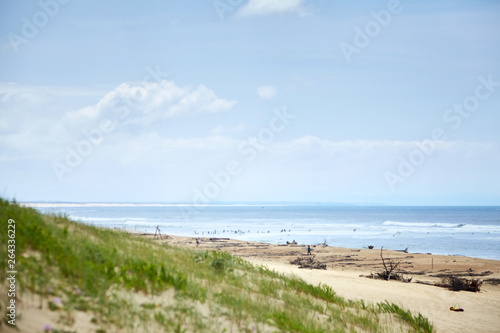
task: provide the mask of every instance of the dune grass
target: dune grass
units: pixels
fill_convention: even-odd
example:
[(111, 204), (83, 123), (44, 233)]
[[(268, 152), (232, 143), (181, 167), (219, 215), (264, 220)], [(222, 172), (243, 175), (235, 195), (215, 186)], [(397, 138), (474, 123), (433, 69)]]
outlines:
[[(261, 266), (255, 266), (240, 258), (232, 256), (224, 252), (189, 250), (142, 238), (120, 231), (98, 228), (72, 221), (63, 216), (43, 215), (33, 209), (0, 199), (1, 228), (6, 231), (8, 218), (16, 220), (16, 253), (19, 289), (21, 297), (37, 297), (42, 307), (60, 313), (57, 331), (77, 331), (80, 324), (75, 318), (78, 312), (85, 312), (96, 332), (353, 332), (432, 332), (432, 325), (420, 315), (416, 316), (394, 304), (385, 303), (369, 305), (340, 298), (328, 285), (312, 286), (299, 279), (286, 276)], [(6, 258), (6, 233), (1, 232), (0, 256)], [(5, 284), (6, 262), (2, 259), (1, 280)], [(1, 295), (2, 313), (5, 309), (6, 295)], [(18, 323), (20, 327), (27, 318), (22, 316)]]

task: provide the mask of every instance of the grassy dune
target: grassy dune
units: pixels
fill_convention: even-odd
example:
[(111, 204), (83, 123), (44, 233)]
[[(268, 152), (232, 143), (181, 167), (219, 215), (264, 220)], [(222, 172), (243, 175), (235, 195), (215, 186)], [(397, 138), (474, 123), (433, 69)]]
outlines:
[[(0, 253), (2, 260), (0, 278), (4, 291), (7, 253), (7, 220), (16, 220), (16, 261), (18, 273), (18, 300), (35, 300), (41, 310), (57, 315), (57, 321), (50, 324), (53, 332), (81, 332), (85, 326), (85, 331), (106, 332), (399, 332), (432, 332), (432, 327), (427, 319), (388, 303), (369, 305), (361, 301), (354, 302), (338, 297), (329, 286), (312, 286), (299, 279), (281, 275), (264, 267), (256, 267), (242, 259), (223, 252), (194, 250), (174, 247), (118, 231), (98, 228), (81, 224), (61, 216), (43, 215), (34, 210), (0, 199), (1, 239)], [(22, 315), (22, 310), (18, 315), (17, 325), (20, 329), (30, 318)], [(2, 290), (1, 301), (2, 314), (6, 309), (7, 295)], [(5, 319), (1, 326), (8, 325)], [(38, 331), (43, 332), (43, 325)]]

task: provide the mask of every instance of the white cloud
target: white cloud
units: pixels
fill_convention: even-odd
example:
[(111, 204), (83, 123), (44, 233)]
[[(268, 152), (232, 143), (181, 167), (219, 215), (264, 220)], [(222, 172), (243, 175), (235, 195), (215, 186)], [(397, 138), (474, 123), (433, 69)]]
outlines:
[(148, 161), (162, 164), (162, 160), (174, 158), (180, 163), (188, 165), (202, 160), (205, 165), (210, 158), (216, 160), (216, 165), (235, 159), (241, 162), (241, 166), (252, 169), (255, 165), (261, 165), (271, 175), (286, 171), (288, 173), (300, 174), (302, 178), (324, 177), (344, 182), (352, 181), (352, 177), (367, 179), (371, 178), (375, 181), (383, 180), (383, 173), (397, 168), (400, 157), (407, 158), (413, 152), (419, 150), (425, 154), (425, 161), (422, 166), (422, 172), (431, 172), (435, 168), (443, 170), (453, 165), (473, 165), (491, 163), (496, 160), (500, 146), (490, 142), (471, 142), (451, 141), (435, 142), (431, 153), (424, 152), (429, 146), (423, 141), (354, 140), (336, 141), (327, 140), (312, 136), (306, 136), (287, 141), (276, 141), (265, 145), (265, 152), (258, 150), (255, 161), (247, 161), (249, 155), (241, 154), (237, 148), (243, 141), (219, 133), (239, 130), (241, 125), (234, 128), (221, 126), (214, 129), (211, 135), (204, 137), (182, 138), (171, 138), (155, 132), (132, 136), (124, 134), (109, 147), (109, 156), (114, 155), (123, 157), (127, 162), (138, 161)]
[(416, 154), (425, 156), (425, 163), (432, 160), (441, 158), (450, 159), (457, 159), (473, 161), (474, 159), (483, 158), (490, 154), (495, 154), (500, 148), (497, 144), (490, 142), (442, 141), (434, 141), (430, 140), (420, 141), (382, 140), (354, 140), (334, 141), (322, 139), (314, 136), (305, 136), (288, 142), (280, 143), (273, 147), (277, 154), (288, 154), (291, 156), (316, 156), (312, 159), (317, 159), (326, 162), (333, 160), (337, 160), (340, 156), (350, 161), (373, 162), (373, 164), (366, 164), (370, 168), (375, 165), (392, 166), (399, 161), (399, 157), (408, 159), (413, 152), (419, 151), (423, 154), (415, 153)]
[(103, 121), (110, 121), (114, 126), (114, 130), (106, 136), (106, 144), (114, 145), (111, 136), (120, 135), (127, 142), (133, 142), (132, 137), (147, 132), (148, 127), (142, 126), (128, 127), (127, 124), (147, 125), (160, 122), (165, 119), (187, 115), (222, 112), (230, 109), (237, 102), (218, 97), (213, 91), (203, 85), (196, 87), (180, 87), (170, 81), (162, 81), (158, 83), (148, 83), (140, 85), (121, 84), (111, 91), (101, 92), (99, 101), (93, 105), (89, 104), (96, 100), (97, 91), (82, 88), (41, 86), (30, 86), (4, 83), (0, 83), (0, 160), (20, 160), (59, 159), (64, 158), (68, 146), (74, 148), (77, 144), (86, 139), (86, 135), (100, 128)]
[(64, 114), (64, 108), (68, 106), (64, 101), (64, 97), (68, 96), (68, 91), (64, 91), (64, 87), (59, 91), (47, 87), (25, 86), (13, 84), (0, 84), (0, 122), (2, 126), (0, 133), (0, 151), (2, 160), (18, 160), (27, 159), (36, 160), (45, 158), (54, 152), (53, 147), (55, 142), (67, 140), (71, 132), (61, 127), (61, 120)]
[(202, 113), (215, 113), (229, 110), (238, 102), (234, 100), (228, 100), (217, 97), (215, 93), (204, 85), (200, 85), (194, 89), (190, 87), (179, 87), (173, 82), (164, 80), (158, 83), (148, 83), (144, 85), (131, 85), (124, 83), (105, 95), (96, 105), (84, 108), (68, 114), (68, 118), (76, 122), (88, 120), (106, 116), (115, 118), (120, 117), (124, 122), (135, 123), (146, 125), (158, 120), (187, 115), (192, 115)]
[(305, 15), (305, 10), (300, 6), (305, 0), (250, 0), (246, 6), (240, 9), (241, 10), (237, 13), (242, 16), (249, 16), (266, 15), (280, 13), (296, 13), (300, 15)]
[(257, 92), (257, 93), (261, 99), (271, 99), (277, 95), (277, 90), (274, 86), (270, 85), (268, 86), (262, 86), (258, 87)]
[(116, 145), (109, 147), (111, 154), (113, 150), (121, 152), (115, 155), (123, 162), (129, 163), (136, 162), (144, 163), (145, 162), (155, 163), (170, 159), (174, 159), (178, 162), (184, 165), (191, 164), (201, 158), (205, 163), (211, 158), (220, 154), (224, 154), (235, 149), (237, 141), (230, 138), (218, 135), (211, 135), (207, 137), (199, 138), (173, 138), (163, 137), (159, 134), (155, 132), (132, 137), (124, 137), (116, 141)]
[(214, 92), (203, 85), (200, 85), (196, 90), (186, 93), (182, 99), (176, 104), (168, 107), (167, 116), (168, 117), (185, 114), (193, 114), (205, 112), (212, 113), (229, 110), (234, 105), (238, 102), (234, 101), (230, 101), (223, 99), (217, 97)]

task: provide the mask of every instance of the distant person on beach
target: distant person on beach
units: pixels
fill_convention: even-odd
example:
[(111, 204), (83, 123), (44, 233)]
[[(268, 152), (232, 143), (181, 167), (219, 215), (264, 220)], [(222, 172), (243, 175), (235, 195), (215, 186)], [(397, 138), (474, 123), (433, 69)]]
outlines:
[(311, 249), (310, 245), (308, 245), (307, 252), (308, 255), (311, 255)]
[(196, 246), (198, 247), (200, 243), (198, 239), (196, 239)]

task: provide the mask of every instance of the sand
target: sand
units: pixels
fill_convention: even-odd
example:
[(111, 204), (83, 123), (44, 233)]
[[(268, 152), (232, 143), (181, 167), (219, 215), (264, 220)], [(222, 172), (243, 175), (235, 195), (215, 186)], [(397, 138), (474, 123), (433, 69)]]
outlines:
[[(457, 256), (447, 256), (384, 250), (383, 257), (397, 262), (401, 261), (399, 268), (405, 272), (404, 276), (413, 279), (410, 283), (375, 279), (364, 277), (383, 270), (380, 257), (381, 249), (352, 249), (324, 246), (312, 247), (313, 258), (326, 264), (327, 270), (311, 269), (301, 269), (289, 262), (299, 256), (307, 256), (307, 245), (276, 245), (217, 238), (199, 238), (199, 249), (211, 249), (224, 251), (241, 257), (255, 264), (264, 265), (278, 272), (297, 276), (314, 285), (323, 284), (331, 286), (337, 294), (348, 299), (358, 300), (362, 299), (367, 302), (382, 302), (386, 300), (408, 309), (414, 314), (421, 313), (432, 322), (437, 332), (500, 332), (500, 286), (484, 282), (480, 292), (452, 291), (445, 288), (423, 284), (416, 282), (435, 283), (440, 282), (441, 278), (434, 275), (442, 274), (461, 275), (468, 278), (493, 279), (500, 279), (500, 261)], [(170, 237), (159, 241), (192, 248), (197, 246), (194, 238), (168, 236)], [(449, 309), (458, 303), (465, 312), (454, 312)], [(474, 276), (485, 273), (485, 276)]]
[[(415, 314), (420, 313), (429, 319), (433, 324), (436, 332), (500, 332), (500, 285), (484, 283), (479, 293), (461, 291), (455, 292), (439, 287), (417, 283), (416, 282), (436, 283), (441, 279), (432, 275), (443, 274), (468, 275), (489, 272), (486, 276), (478, 277), (483, 280), (492, 279), (500, 279), (500, 261), (479, 259), (459, 256), (448, 256), (408, 253), (384, 250), (383, 254), (386, 259), (396, 262), (401, 261), (400, 268), (405, 271), (405, 277), (412, 278), (411, 283), (379, 280), (364, 277), (383, 269), (380, 257), (380, 249), (352, 249), (318, 246), (312, 247), (313, 258), (326, 264), (326, 270), (310, 269), (301, 269), (289, 262), (300, 256), (307, 257), (307, 245), (275, 245), (218, 238), (199, 238), (200, 244), (198, 248), (194, 238), (169, 236), (166, 240), (156, 237), (157, 241), (188, 248), (196, 248), (200, 250), (220, 250), (239, 256), (257, 265), (264, 265), (281, 273), (294, 275), (314, 285), (323, 284), (331, 286), (337, 294), (345, 298), (377, 303), (387, 300), (411, 311)], [(19, 309), (25, 319), (19, 322), (22, 326), (21, 332), (40, 332), (46, 323), (58, 323), (57, 314), (49, 310), (45, 304), (42, 308), (39, 296), (24, 295)], [(95, 332), (98, 327), (90, 322), (89, 314), (81, 313), (74, 324), (78, 332)], [(18, 332), (8, 325), (0, 325), (0, 331), (11, 332)], [(453, 312), (448, 309), (458, 303), (465, 312)], [(138, 237), (156, 238), (151, 234), (132, 233)]]

